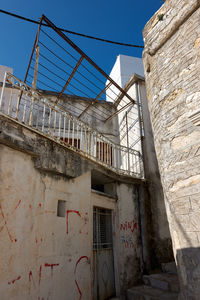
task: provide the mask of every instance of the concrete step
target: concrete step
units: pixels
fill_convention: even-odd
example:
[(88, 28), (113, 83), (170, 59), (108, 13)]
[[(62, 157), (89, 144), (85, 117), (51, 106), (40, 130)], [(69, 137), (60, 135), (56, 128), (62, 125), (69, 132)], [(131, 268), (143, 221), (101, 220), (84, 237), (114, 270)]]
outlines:
[(143, 276), (143, 280), (144, 284), (152, 287), (155, 288), (167, 291), (175, 292), (179, 292), (179, 287), (178, 276), (174, 274), (162, 273), (158, 274), (145, 275)]
[(170, 262), (168, 263), (163, 263), (161, 264), (162, 268), (162, 271), (166, 273), (175, 274), (177, 274), (177, 270), (176, 263), (174, 262)]
[(134, 287), (128, 290), (127, 291), (127, 300), (177, 300), (178, 298), (178, 293), (166, 291), (150, 287), (150, 286), (143, 285), (141, 286)]

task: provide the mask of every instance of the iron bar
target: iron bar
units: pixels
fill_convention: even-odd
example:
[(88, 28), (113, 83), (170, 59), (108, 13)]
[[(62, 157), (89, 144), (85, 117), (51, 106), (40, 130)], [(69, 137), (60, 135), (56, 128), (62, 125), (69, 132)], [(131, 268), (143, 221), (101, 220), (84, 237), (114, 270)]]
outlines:
[(79, 120), (83, 115), (91, 106), (95, 104), (100, 97), (112, 84), (111, 81), (96, 97), (85, 109), (86, 110), (81, 111), (83, 112), (78, 116)]
[(7, 72), (5, 72), (4, 77), (2, 89), (1, 93), (0, 102), (0, 109), (1, 109), (3, 98), (3, 96), (5, 88), (6, 80), (7, 76)]
[(8, 115), (10, 115), (10, 111), (12, 103), (13, 89), (12, 87), (9, 99), (8, 110)]
[(105, 120), (104, 119), (104, 123), (105, 123), (110, 120), (121, 112), (128, 107), (134, 103), (130, 102), (128, 103), (120, 109), (114, 113)]
[(140, 105), (141, 105), (140, 89), (138, 81), (135, 85), (136, 93), (137, 102), (138, 112), (139, 127), (141, 140), (141, 144), (142, 156), (144, 155), (144, 147), (142, 138), (143, 136), (142, 120)]
[(42, 125), (42, 132), (44, 132), (45, 120), (45, 113), (46, 107), (44, 103), (43, 108), (43, 112)]
[(35, 49), (36, 54), (35, 65), (33, 80), (32, 86), (34, 90), (35, 88), (36, 90), (37, 79), (38, 67), (39, 59), (39, 55), (40, 49), (38, 45), (37, 45)]
[(77, 63), (74, 69), (70, 75), (62, 90), (58, 96), (55, 103), (57, 103), (60, 97), (61, 97), (67, 86), (73, 77), (76, 71), (83, 60), (84, 58), (82, 55), (81, 57)]

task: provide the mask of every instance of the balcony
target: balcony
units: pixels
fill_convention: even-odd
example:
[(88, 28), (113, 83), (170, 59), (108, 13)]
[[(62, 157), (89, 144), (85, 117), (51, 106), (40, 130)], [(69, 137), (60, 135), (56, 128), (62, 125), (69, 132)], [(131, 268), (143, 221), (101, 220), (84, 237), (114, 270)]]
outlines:
[(0, 113), (18, 123), (59, 144), (104, 167), (120, 175), (125, 175), (137, 178), (143, 178), (143, 164), (140, 152), (118, 144), (109, 139), (104, 135), (100, 133), (81, 120), (70, 113), (50, 98), (43, 95), (43, 94), (29, 86), (10, 73), (6, 73), (5, 76), (2, 88), (0, 102)]

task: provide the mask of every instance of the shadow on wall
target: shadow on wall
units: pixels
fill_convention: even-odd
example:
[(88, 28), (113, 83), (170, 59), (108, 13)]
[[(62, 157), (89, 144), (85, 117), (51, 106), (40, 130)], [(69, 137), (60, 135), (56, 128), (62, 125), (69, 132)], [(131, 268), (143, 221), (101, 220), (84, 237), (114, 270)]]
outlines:
[(200, 247), (188, 247), (190, 248), (186, 248), (178, 249), (176, 258), (177, 260), (177, 266), (181, 292), (180, 297), (179, 299), (184, 300), (199, 300), (200, 298)]

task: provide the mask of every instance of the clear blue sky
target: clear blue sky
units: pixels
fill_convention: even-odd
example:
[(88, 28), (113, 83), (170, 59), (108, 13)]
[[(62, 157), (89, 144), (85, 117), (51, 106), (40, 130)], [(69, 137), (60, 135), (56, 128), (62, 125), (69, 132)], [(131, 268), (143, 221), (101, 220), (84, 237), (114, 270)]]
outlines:
[[(164, 2), (160, 0), (139, 0), (141, 1), (129, 0), (118, 1), (110, 0), (103, 0), (99, 1), (91, 0), (78, 0), (74, 1), (60, 0), (53, 1), (41, 0), (28, 1), (22, 0), (14, 1), (1, 1), (1, 9), (25, 16), (33, 19), (38, 20), (43, 13), (58, 26), (71, 30), (112, 40), (143, 45), (142, 31), (146, 23), (160, 7)], [(21, 79), (25, 78), (24, 77), (37, 29), (37, 25), (25, 22), (6, 15), (0, 14), (1, 39), (1, 59), (0, 64), (13, 67), (15, 75)], [(142, 57), (142, 50), (115, 45), (112, 45), (67, 34), (71, 39), (105, 71), (109, 73), (115, 61), (118, 54)]]

